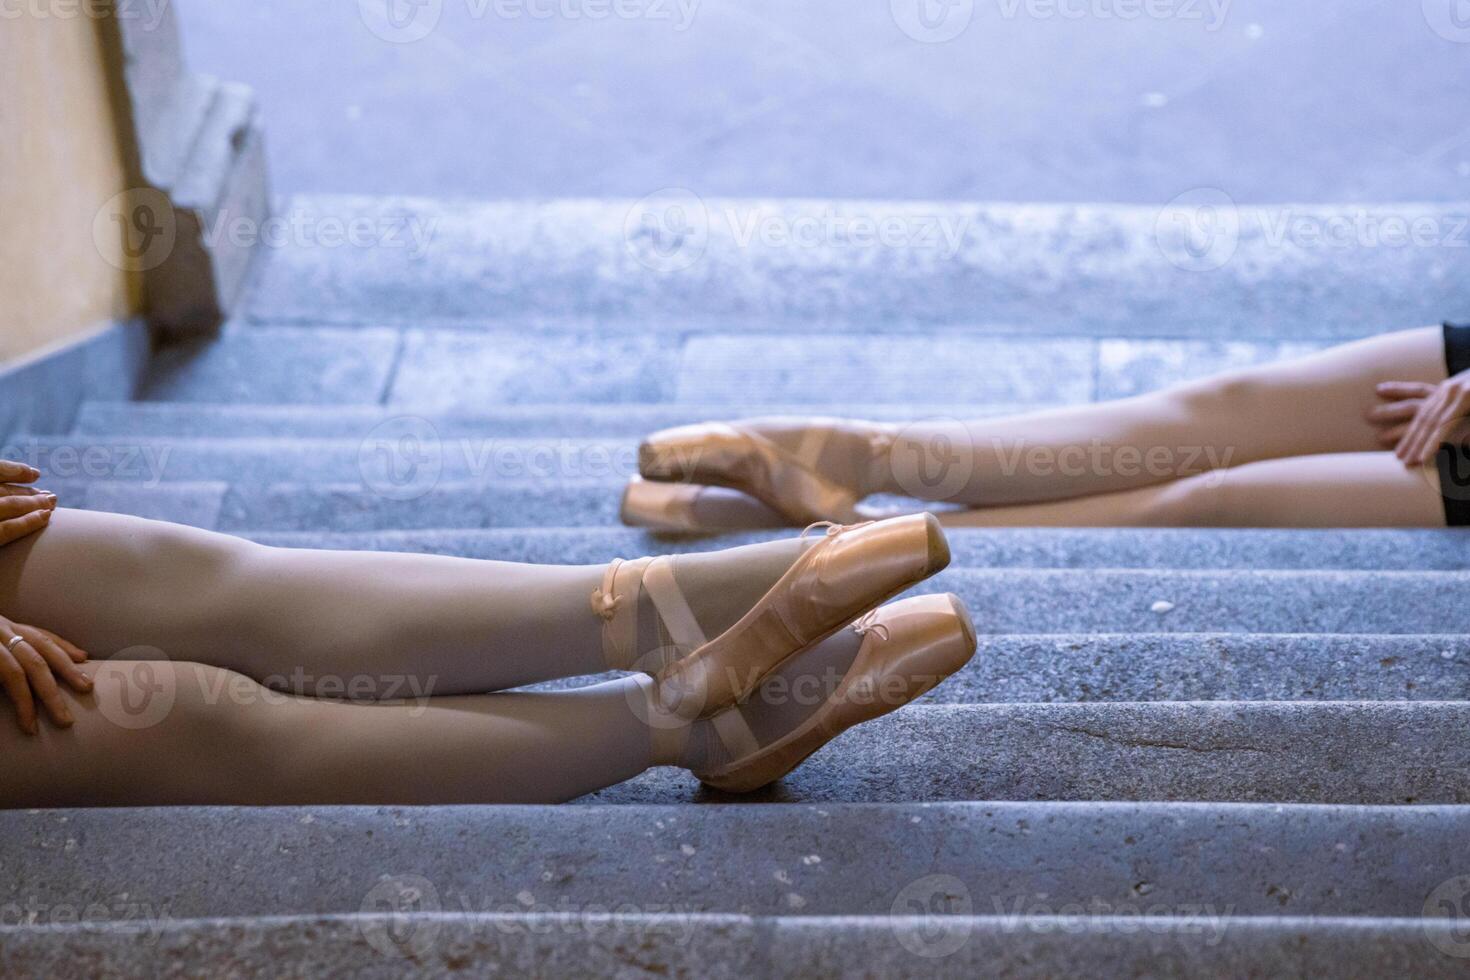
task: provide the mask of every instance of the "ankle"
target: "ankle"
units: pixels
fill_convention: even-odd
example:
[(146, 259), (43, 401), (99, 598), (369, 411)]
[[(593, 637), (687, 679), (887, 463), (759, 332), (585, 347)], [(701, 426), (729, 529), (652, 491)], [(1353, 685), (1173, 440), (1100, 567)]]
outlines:
[(897, 484), (893, 461), (893, 450), (901, 431), (900, 426), (893, 423), (865, 422), (857, 423), (867, 436), (870, 447), (870, 454), (860, 491), (863, 496), (881, 493), (893, 493)]
[(661, 706), (653, 678), (647, 675), (638, 675), (629, 679), (632, 689), (629, 695), (629, 702), (639, 720), (643, 722), (649, 734), (649, 767), (669, 766), (689, 768), (689, 759), (699, 759), (704, 751), (704, 734), (697, 729), (706, 723), (692, 722), (672, 714)]

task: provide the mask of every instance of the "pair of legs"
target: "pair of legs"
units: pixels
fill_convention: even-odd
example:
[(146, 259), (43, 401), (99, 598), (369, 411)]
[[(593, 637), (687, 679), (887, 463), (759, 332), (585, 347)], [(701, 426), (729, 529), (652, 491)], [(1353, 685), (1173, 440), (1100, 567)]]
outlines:
[[(964, 423), (974, 463), (973, 471), (950, 499), (971, 508), (952, 523), (974, 525), (1443, 526), (1444, 516), (1436, 471), (1407, 469), (1378, 443), (1379, 431), (1365, 417), (1378, 402), (1375, 386), (1386, 381), (1442, 382), (1447, 377), (1442, 329), (1429, 327), (1373, 337), (1296, 359), (1247, 369), (1124, 400), (1027, 416)], [(959, 437), (942, 425), (909, 428), (893, 452), (925, 452), (946, 437)], [(905, 480), (910, 490), (923, 490), (923, 481)]]
[[(73, 702), (74, 727), (63, 730), (44, 724), (38, 738), (0, 722), (0, 806), (200, 804), (559, 802), (626, 780), (655, 765), (696, 765), (711, 748), (707, 723), (652, 723), (649, 679), (623, 678), (571, 691), (488, 694), (529, 683), (605, 672), (601, 621), (590, 605), (604, 567), (534, 566), (433, 556), (273, 549), (197, 529), (101, 513), (59, 510), (47, 530), (0, 549), (0, 611), (14, 621), (51, 629), (100, 659), (86, 664), (96, 691)], [(805, 544), (790, 540), (677, 559), (674, 574), (693, 611), (712, 633), (737, 621), (796, 560)], [(841, 662), (858, 638), (844, 631), (798, 658), (806, 668)], [(754, 706), (751, 721), (780, 724), (783, 707)], [(651, 633), (638, 640), (648, 650), (660, 639)], [(332, 700), (345, 695), (393, 703)]]
[[(840, 506), (845, 495), (894, 494), (950, 505), (941, 518), (949, 526), (1444, 526), (1445, 515), (1436, 468), (1405, 468), (1380, 442), (1380, 431), (1366, 416), (1379, 403), (1376, 385), (1392, 381), (1438, 384), (1447, 378), (1445, 339), (1440, 327), (1430, 327), (1377, 336), (1292, 360), (1254, 367), (1127, 399), (1018, 416), (972, 420), (930, 420), (902, 426), (767, 420), (754, 425), (785, 462), (738, 458), (727, 430), (696, 427), (654, 435), (645, 449), (656, 479), (701, 483), (699, 465), (715, 471), (709, 481), (744, 490), (751, 471), (768, 484), (766, 505), (726, 492), (699, 495), (691, 506), (695, 525), (732, 526), (798, 522), (824, 503), (817, 497), (782, 499), (782, 480), (797, 494), (796, 470), (806, 469), (834, 490), (826, 495)], [(756, 462), (768, 469), (741, 470)]]

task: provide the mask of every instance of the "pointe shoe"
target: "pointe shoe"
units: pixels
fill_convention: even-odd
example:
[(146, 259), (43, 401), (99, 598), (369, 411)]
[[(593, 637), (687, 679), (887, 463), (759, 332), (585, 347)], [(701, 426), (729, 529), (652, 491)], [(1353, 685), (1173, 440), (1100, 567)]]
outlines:
[[(947, 567), (951, 556), (942, 528), (932, 514), (918, 514), (852, 526), (831, 526), (826, 536), (806, 550), (743, 618), (715, 639), (704, 643), (657, 674), (660, 703), (665, 710), (684, 718), (707, 717), (747, 695), (779, 664), (826, 638), (856, 618)], [(680, 648), (702, 639), (697, 633), (681, 632), (693, 618), (659, 607)]]
[(976, 632), (961, 600), (950, 593), (912, 598), (879, 608), (852, 625), (863, 637), (858, 654), (835, 691), (808, 719), (773, 743), (761, 746), (737, 706), (711, 718), (723, 761), (706, 770), (693, 773), (703, 782), (723, 791), (740, 793), (758, 789), (783, 777), (847, 729), (896, 710), (926, 693), (969, 661), (976, 649)]
[(625, 489), (620, 508), (620, 520), (627, 526), (644, 528), (656, 533), (708, 533), (718, 531), (765, 529), (791, 526), (787, 518), (754, 498), (734, 490), (686, 483), (660, 483), (633, 477)]
[[(708, 423), (671, 428), (651, 435), (639, 447), (639, 471), (645, 479), (663, 482), (684, 482), (724, 487), (747, 493), (799, 526), (816, 521), (856, 522), (861, 519), (857, 504), (883, 481), (883, 471), (895, 438), (887, 429), (826, 418), (771, 418), (732, 423)], [(859, 447), (860, 459), (841, 459), (849, 471), (844, 478), (820, 467), (825, 448), (840, 441)], [(784, 435), (787, 445), (778, 444), (776, 437)]]

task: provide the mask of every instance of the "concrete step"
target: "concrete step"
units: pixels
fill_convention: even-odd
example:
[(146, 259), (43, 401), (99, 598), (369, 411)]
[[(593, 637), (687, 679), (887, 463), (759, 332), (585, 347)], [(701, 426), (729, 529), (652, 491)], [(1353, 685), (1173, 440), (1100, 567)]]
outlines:
[[(1344, 337), (1437, 321), (1470, 307), (1470, 287), (1458, 275), (1463, 209), (1450, 205), (1331, 206), (1238, 208), (1228, 201), (1188, 196), (1173, 207), (854, 201), (702, 199), (665, 193), (642, 200), (483, 202), (303, 195), (288, 202), (293, 219), (395, 230), (378, 247), (325, 249), (305, 240), (273, 250), (248, 308), (259, 321), (361, 324), (449, 322), (534, 333), (550, 326), (603, 335), (644, 336), (652, 329), (795, 332), (910, 329), (943, 323), (1008, 332), (1188, 337)], [(1440, 233), (1426, 247), (1392, 247), (1364, 231), (1341, 243), (1321, 229), (1375, 229), (1425, 222)], [(853, 239), (853, 225), (901, 229), (881, 243)], [(1207, 216), (1220, 218), (1202, 256), (1195, 235)], [(687, 234), (671, 234), (668, 217), (677, 205)], [(1310, 241), (1296, 233), (1304, 227), (1318, 231)]]
[(1460, 572), (1158, 571), (1131, 570), (986, 570), (968, 568), (948, 570), (924, 583), (918, 591), (950, 591), (959, 594), (967, 604), (981, 633), (1087, 633), (1172, 632), (1309, 633), (1470, 633), (1470, 609), (1463, 600), (1468, 577)]
[(595, 439), (560, 437), (509, 439), (492, 438), (437, 441), (430, 436), (407, 445), (400, 440), (421, 435), (418, 423), (406, 418), (401, 424), (367, 439), (198, 438), (107, 436), (15, 436), (0, 448), (1, 457), (34, 464), (49, 480), (76, 479), (143, 482), (149, 485), (178, 481), (233, 481), (247, 475), (252, 483), (285, 482), (358, 483), (380, 494), (402, 501), (418, 498), (442, 481), (508, 482), (512, 483), (626, 479), (637, 472), (637, 438)]
[[(149, 437), (220, 438), (286, 438), (365, 439), (376, 427), (407, 415), (425, 418), (440, 438), (515, 438), (555, 436), (640, 438), (658, 429), (707, 421), (730, 413), (730, 405), (620, 403), (616, 408), (584, 404), (506, 405), (479, 412), (443, 413), (412, 406), (338, 405), (327, 406), (223, 404), (156, 401), (152, 402), (86, 402), (80, 408), (72, 431), (78, 435)], [(1039, 406), (942, 404), (912, 405), (845, 403), (815, 407), (810, 404), (761, 405), (759, 415), (820, 415), (883, 421), (904, 421), (927, 418), (976, 418), (1033, 410)]]
[[(976, 656), (959, 672), (918, 702), (938, 704), (1223, 701), (1470, 701), (1470, 636), (1191, 634), (985, 635)], [(537, 690), (571, 690), (618, 675), (608, 674), (535, 684)]]
[(679, 403), (702, 407), (701, 418), (748, 414), (766, 405), (784, 405), (808, 413), (861, 400), (867, 405), (904, 409), (933, 402), (937, 391), (957, 406), (1007, 405), (1013, 410), (1128, 396), (1200, 376), (1317, 351), (1325, 340), (1074, 338), (1036, 335), (1022, 328), (1000, 337), (964, 328), (931, 328), (918, 332), (809, 336), (806, 332), (713, 334), (651, 328), (634, 335), (610, 334), (593, 326), (580, 332), (260, 326), (234, 324), (221, 334), (160, 349), (142, 388), (142, 397), (153, 401), (219, 404), (386, 406), (422, 414), (491, 414), (508, 406), (545, 404), (551, 397), (562, 405)]
[[(1432, 917), (1448, 914), (1426, 897), (1464, 867), (1444, 863), (1470, 840), (1470, 807), (1281, 806), (1254, 804), (966, 802), (936, 804), (900, 802), (882, 805), (703, 806), (168, 808), (0, 811), (0, 851), (7, 873), (7, 893), (39, 912), (70, 903), (87, 922), (271, 915), (331, 915), (382, 911), (383, 881), (412, 876), (427, 886), (416, 911), (452, 914), (593, 912), (884, 917), (912, 913), (913, 886), (943, 875), (958, 901), (919, 907), (980, 916), (1066, 914), (1069, 905), (1170, 915)], [(158, 841), (166, 840), (175, 860), (159, 863)]]
[[(429, 413), (487, 412), (506, 405), (546, 403), (550, 397), (563, 404), (684, 403), (724, 405), (716, 414), (728, 415), (739, 406), (786, 403), (808, 407), (855, 401), (901, 404), (932, 402), (935, 392), (956, 403), (1033, 405), (1087, 401), (1135, 386), (1178, 380), (1184, 373), (1281, 357), (1299, 348), (1265, 341), (1184, 344), (1180, 342), (1116, 343), (1105, 358), (1100, 342), (1084, 339), (976, 336), (962, 329), (933, 330), (913, 336), (859, 334), (820, 338), (793, 334), (683, 335), (680, 330), (611, 336), (594, 328), (582, 332), (470, 331), (462, 330), (256, 326), (236, 324), (221, 334), (160, 349), (140, 392), (145, 400), (206, 403), (398, 405)], [(946, 349), (945, 359), (930, 356), (936, 346)]]
[(730, 799), (793, 802), (927, 802), (977, 800), (1117, 800), (1391, 804), (1470, 803), (1470, 746), (1464, 736), (1470, 713), (1467, 702), (1193, 702), (1133, 704), (924, 705), (911, 707), (849, 731), (782, 782), (749, 797), (730, 798), (704, 788), (682, 770), (660, 769), (588, 797), (586, 802), (661, 803)]
[(118, 975), (168, 977), (217, 976), (274, 976), (326, 978), (426, 978), (464, 971), (477, 975), (756, 978), (832, 978), (852, 976), (895, 976), (1048, 978), (1075, 974), (1083, 963), (1090, 975), (1155, 977), (1250, 976), (1418, 977), (1432, 980), (1463, 977), (1463, 932), (1454, 920), (1164, 917), (1135, 914), (1130, 909), (1118, 915), (1033, 916), (775, 917), (587, 913), (435, 915), (411, 912), (322, 917), (272, 917), (243, 920), (171, 920), (159, 926), (134, 924), (0, 927), (0, 967), (7, 975), (92, 978), (99, 963)]

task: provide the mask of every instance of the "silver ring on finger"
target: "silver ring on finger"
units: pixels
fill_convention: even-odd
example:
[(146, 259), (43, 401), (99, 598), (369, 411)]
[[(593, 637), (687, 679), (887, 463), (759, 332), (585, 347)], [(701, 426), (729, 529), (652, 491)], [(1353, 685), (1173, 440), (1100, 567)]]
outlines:
[(17, 634), (5, 642), (5, 648), (9, 651), (13, 651), (16, 645), (24, 641), (24, 637), (18, 634)]

